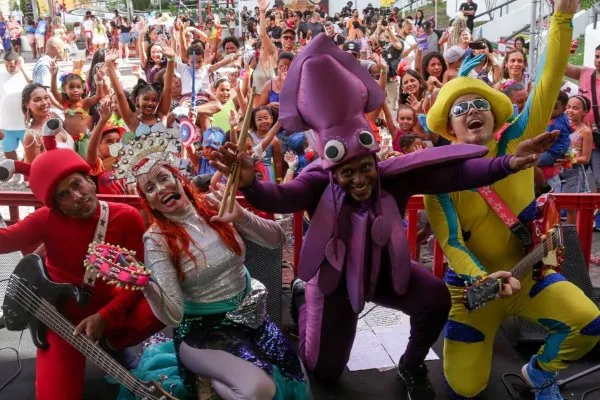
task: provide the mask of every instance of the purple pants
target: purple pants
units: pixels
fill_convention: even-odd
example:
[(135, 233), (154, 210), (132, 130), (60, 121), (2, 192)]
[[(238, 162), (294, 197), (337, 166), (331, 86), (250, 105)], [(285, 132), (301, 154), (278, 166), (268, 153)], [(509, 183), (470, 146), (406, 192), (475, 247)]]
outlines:
[[(355, 336), (358, 315), (353, 311), (343, 283), (335, 292), (328, 295), (323, 294), (319, 288), (316, 277), (306, 283), (305, 296), (305, 304), (299, 308), (300, 355), (307, 369), (321, 380), (337, 380), (341, 375), (348, 361)], [(383, 265), (372, 301), (382, 306), (399, 310), (410, 316), (411, 329), (409, 342), (401, 363), (406, 366), (415, 366), (423, 362), (429, 350), (437, 339), (447, 319), (451, 307), (449, 291), (444, 283), (414, 261), (411, 266), (410, 282), (406, 293), (401, 296), (395, 293), (391, 285), (390, 270)]]

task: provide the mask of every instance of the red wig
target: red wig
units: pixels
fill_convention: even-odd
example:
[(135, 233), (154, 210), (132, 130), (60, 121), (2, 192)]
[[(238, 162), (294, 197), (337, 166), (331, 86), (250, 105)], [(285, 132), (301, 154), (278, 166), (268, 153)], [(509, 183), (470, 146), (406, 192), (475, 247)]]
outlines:
[[(160, 230), (166, 241), (169, 251), (170, 259), (177, 271), (178, 278), (183, 282), (184, 276), (179, 264), (181, 259), (181, 255), (184, 251), (195, 263), (196, 259), (190, 250), (190, 244), (196, 245), (192, 240), (188, 232), (180, 225), (170, 220), (161, 213), (151, 208), (148, 203), (140, 187), (138, 185), (138, 192), (142, 200), (142, 208), (148, 216), (149, 225), (156, 224)], [(209, 203), (205, 199), (205, 194), (195, 192), (192, 188), (188, 180), (183, 177), (177, 169), (169, 165), (163, 164), (162, 166), (172, 172), (178, 181), (182, 184), (185, 195), (189, 198), (199, 215), (203, 218), (210, 228), (216, 231), (229, 249), (239, 256), (242, 254), (242, 250), (241, 245), (237, 239), (234, 228), (229, 223), (216, 222), (212, 222), (211, 218), (217, 215), (218, 211)]]

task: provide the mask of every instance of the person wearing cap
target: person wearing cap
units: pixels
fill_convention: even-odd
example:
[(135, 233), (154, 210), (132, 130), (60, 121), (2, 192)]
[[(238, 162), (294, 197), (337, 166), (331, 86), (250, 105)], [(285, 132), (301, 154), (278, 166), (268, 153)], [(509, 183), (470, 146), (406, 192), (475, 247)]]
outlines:
[[(43, 206), (24, 219), (6, 228), (0, 229), (0, 253), (8, 253), (27, 248), (34, 248), (43, 243), (46, 253), (44, 263), (48, 277), (55, 283), (66, 283), (81, 287), (84, 281), (83, 263), (89, 246), (101, 230), (98, 226), (106, 226), (104, 241), (136, 252), (136, 257), (141, 260), (144, 256), (142, 238), (145, 228), (140, 213), (131, 206), (119, 203), (100, 202), (96, 197), (94, 184), (89, 174), (90, 166), (77, 153), (69, 149), (57, 149), (54, 136), (61, 127), (60, 120), (52, 119), (46, 123), (43, 140), (46, 151), (37, 157), (31, 164), (10, 160), (0, 161), (0, 177), (10, 177), (14, 172), (29, 175), (31, 191)], [(73, 299), (67, 299), (57, 309), (75, 326), (77, 335), (85, 335), (92, 341), (101, 341), (102, 347), (127, 368), (135, 367), (137, 358), (133, 352), (121, 350), (139, 343), (164, 327), (155, 316), (141, 292), (122, 289), (98, 279), (94, 284), (85, 286), (92, 292), (84, 306), (80, 305)], [(85, 366), (85, 356), (51, 330), (46, 330), (46, 339), (50, 345), (45, 349), (38, 348), (36, 356), (36, 400), (79, 400), (83, 397)]]
[(459, 46), (452, 46), (444, 52), (444, 57), (447, 63), (448, 68), (444, 74), (442, 83), (445, 83), (457, 77), (458, 75), (458, 71), (462, 63), (465, 53), (465, 49)]
[[(492, 160), (480, 157), (488, 151), (484, 147), (467, 145), (445, 146), (379, 162), (375, 156), (380, 149), (365, 114), (383, 105), (385, 95), (379, 85), (353, 57), (341, 51), (324, 35), (318, 35), (295, 58), (281, 93), (279, 121), (284, 128), (293, 131), (313, 131), (321, 160), (312, 162), (291, 182), (278, 185), (257, 181), (252, 164), (245, 155), (239, 154), (236, 161), (241, 167), (239, 186), (248, 201), (261, 210), (278, 213), (290, 213), (306, 209), (311, 216), (311, 223), (304, 240), (298, 268), (300, 280), (293, 282), (292, 314), (299, 324), (301, 359), (316, 378), (336, 381), (343, 372), (349, 357), (359, 315), (368, 301), (399, 309), (411, 316), (411, 337), (398, 369), (412, 399), (431, 400), (434, 396), (423, 360), (444, 326), (451, 300), (445, 285), (411, 259), (400, 210), (411, 195), (419, 193), (438, 193), (485, 185), (532, 164), (536, 161), (524, 144), (519, 157), (503, 157)], [(214, 166), (226, 175), (234, 161), (233, 145), (229, 144), (212, 153)], [(355, 99), (350, 103), (339, 99)]]
[(369, 72), (371, 76), (375, 77), (379, 75), (381, 71), (381, 67), (375, 62), (370, 60), (359, 60), (360, 54), (360, 43), (356, 41), (347, 41), (343, 46), (343, 51), (350, 54), (357, 59), (361, 66)]
[(90, 175), (96, 179), (99, 194), (116, 194), (118, 195), (127, 194), (125, 186), (118, 180), (113, 179), (113, 166), (121, 146), (121, 138), (125, 132), (125, 128), (114, 125), (110, 122), (112, 114), (112, 102), (106, 101), (100, 103), (98, 108), (99, 120), (92, 131), (88, 145), (88, 150), (86, 156), (86, 160), (91, 169)]
[[(546, 342), (522, 369), (522, 374), (534, 391), (537, 400), (562, 399), (556, 380), (559, 372), (594, 348), (600, 334), (600, 313), (597, 306), (578, 288), (552, 269), (543, 270), (540, 280), (534, 280), (530, 274), (519, 282), (507, 271), (527, 255), (525, 244), (529, 239), (526, 229), (519, 237), (508, 228), (522, 226), (535, 217), (534, 185), (534, 169), (530, 168), (510, 176), (481, 191), (463, 191), (425, 197), (425, 204), (432, 228), (450, 264), (445, 279), (453, 300), (449, 320), (446, 327), (443, 359), (445, 377), (452, 391), (461, 398), (474, 398), (486, 388), (490, 375), (494, 338), (503, 319), (509, 316), (519, 316), (542, 323), (549, 331)], [(562, 76), (568, 60), (572, 30), (572, 18), (578, 4), (577, 0), (557, 0), (552, 18), (540, 73), (523, 111), (496, 142), (494, 135), (513, 115), (513, 105), (508, 97), (479, 80), (467, 76), (470, 68), (478, 64), (485, 55), (464, 61), (459, 76), (444, 85), (427, 116), (427, 128), (456, 143), (467, 143), (488, 146), (490, 156), (513, 154), (518, 145), (529, 139), (543, 137), (562, 83)], [(504, 279), (499, 298), (488, 303), (486, 308), (469, 313), (461, 301), (465, 287), (487, 279)], [(504, 222), (488, 203), (500, 208), (500, 215), (515, 215), (515, 223)]]

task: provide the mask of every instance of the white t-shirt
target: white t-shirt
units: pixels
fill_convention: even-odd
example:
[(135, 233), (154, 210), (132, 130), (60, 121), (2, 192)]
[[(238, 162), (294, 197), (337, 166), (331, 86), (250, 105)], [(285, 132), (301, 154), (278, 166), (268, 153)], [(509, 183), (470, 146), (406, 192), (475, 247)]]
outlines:
[[(192, 93), (192, 78), (191, 67), (183, 62), (179, 59), (177, 59), (176, 72), (181, 76), (182, 94)], [(211, 93), (210, 84), (209, 71), (210, 65), (206, 64), (199, 69), (195, 70), (195, 77), (196, 93), (200, 92)]]
[[(414, 50), (409, 53), (409, 54), (406, 58), (409, 64), (411, 69), (415, 69), (415, 65), (416, 51)], [(417, 43), (416, 40), (412, 34), (406, 37), (403, 42), (406, 50), (406, 47), (410, 47)]]
[(24, 75), (19, 71), (12, 75), (5, 70), (0, 73), (0, 127), (5, 130), (25, 130), (24, 120), (24, 116), (21, 109), (21, 98), (23, 89), (27, 84)]
[(90, 19), (86, 19), (88, 20), (84, 20), (82, 24), (84, 31), (93, 31), (94, 29), (93, 25), (93, 21)]

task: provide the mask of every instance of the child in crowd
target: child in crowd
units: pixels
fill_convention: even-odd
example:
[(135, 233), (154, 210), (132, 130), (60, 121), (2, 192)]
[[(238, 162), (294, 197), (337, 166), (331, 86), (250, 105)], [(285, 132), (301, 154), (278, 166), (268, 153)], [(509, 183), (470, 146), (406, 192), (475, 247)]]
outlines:
[(113, 112), (112, 102), (106, 101), (100, 104), (98, 108), (98, 113), (100, 118), (97, 124), (92, 131), (90, 138), (86, 159), (92, 170), (91, 175), (97, 179), (97, 189), (99, 194), (114, 194), (119, 195), (126, 194), (124, 189), (125, 185), (120, 181), (113, 179), (113, 165), (115, 164), (119, 149), (121, 149), (120, 140), (126, 128), (116, 126), (110, 123)]
[(164, 88), (159, 85), (151, 85), (141, 79), (132, 91), (131, 98), (135, 106), (135, 112), (130, 109), (129, 101), (122, 86), (119, 82), (114, 62), (119, 56), (117, 51), (113, 51), (107, 54), (105, 60), (111, 84), (114, 88), (121, 116), (125, 122), (129, 131), (135, 132), (136, 137), (156, 131), (165, 131), (168, 126), (173, 124), (174, 118), (169, 121), (166, 118), (170, 111), (171, 101), (172, 82), (174, 71), (174, 51), (168, 47), (163, 47), (163, 52), (169, 60), (167, 64), (167, 71)]
[[(590, 160), (593, 147), (592, 129), (584, 122), (584, 118), (591, 108), (591, 103), (589, 99), (580, 95), (575, 95), (570, 98), (566, 106), (566, 114), (573, 129), (573, 133), (570, 136), (570, 144), (573, 154), (572, 168), (563, 170), (563, 175), (564, 183), (562, 187), (562, 192), (567, 193), (589, 193), (590, 189), (588, 184), (588, 180), (586, 167)], [(567, 209), (567, 224), (576, 224), (577, 209)]]
[(570, 145), (570, 136), (573, 130), (565, 111), (569, 98), (565, 92), (561, 91), (555, 104), (547, 130), (549, 132), (556, 130), (560, 131), (559, 137), (552, 145), (550, 149), (541, 155), (538, 165), (542, 169), (546, 183), (551, 187), (554, 193), (561, 193), (560, 167), (554, 165), (556, 161), (565, 157)]
[(69, 73), (62, 78), (62, 91), (59, 92), (57, 83), (58, 67), (56, 63), (52, 62), (50, 66), (50, 71), (52, 76), (51, 85), (52, 95), (57, 99), (61, 99), (65, 117), (64, 120), (64, 130), (71, 135), (75, 142), (76, 150), (82, 157), (86, 157), (89, 136), (88, 135), (93, 125), (93, 119), (90, 114), (90, 109), (104, 96), (103, 71), (98, 69), (95, 76), (96, 86), (96, 93), (92, 96), (86, 98), (85, 82), (81, 76), (73, 73)]

